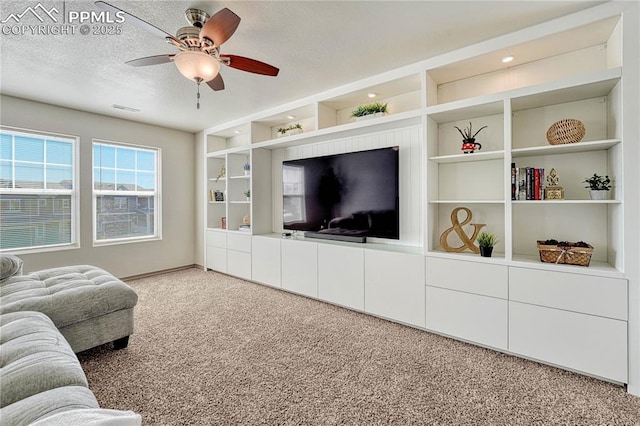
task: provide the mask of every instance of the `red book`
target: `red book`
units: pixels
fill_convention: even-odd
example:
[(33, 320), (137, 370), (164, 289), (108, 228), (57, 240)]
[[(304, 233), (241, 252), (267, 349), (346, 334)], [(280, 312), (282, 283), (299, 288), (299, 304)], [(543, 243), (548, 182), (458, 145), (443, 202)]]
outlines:
[(540, 169), (538, 168), (534, 168), (534, 189), (533, 193), (535, 198), (533, 199), (537, 200), (540, 200)]

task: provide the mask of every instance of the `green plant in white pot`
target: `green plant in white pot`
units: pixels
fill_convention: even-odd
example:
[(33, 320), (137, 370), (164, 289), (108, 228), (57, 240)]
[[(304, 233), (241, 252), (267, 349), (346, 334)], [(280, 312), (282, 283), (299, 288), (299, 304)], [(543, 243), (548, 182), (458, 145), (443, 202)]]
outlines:
[(387, 113), (388, 103), (375, 102), (368, 104), (359, 106), (351, 112), (351, 116), (357, 119), (364, 117), (370, 117), (381, 116)]
[(492, 252), (494, 247), (497, 242), (497, 238), (496, 238), (495, 234), (485, 232), (481, 232), (477, 237), (477, 241), (480, 251), (481, 256), (486, 257), (492, 257)]
[(606, 176), (601, 176), (595, 173), (594, 173), (592, 177), (587, 178), (582, 182), (589, 184), (584, 187), (590, 189), (590, 196), (592, 200), (605, 200), (609, 199), (609, 191), (611, 188), (611, 181), (608, 175)]

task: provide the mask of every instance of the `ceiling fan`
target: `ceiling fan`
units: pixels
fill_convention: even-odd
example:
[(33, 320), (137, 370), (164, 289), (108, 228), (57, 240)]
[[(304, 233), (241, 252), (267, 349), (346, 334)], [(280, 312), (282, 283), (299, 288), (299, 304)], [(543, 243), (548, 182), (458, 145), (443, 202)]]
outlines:
[(183, 76), (196, 82), (198, 86), (197, 103), (198, 110), (200, 97), (199, 88), (200, 83), (206, 82), (209, 87), (215, 91), (223, 90), (225, 86), (220, 71), (221, 64), (244, 71), (269, 76), (277, 76), (279, 72), (278, 68), (260, 61), (242, 56), (220, 53), (220, 46), (234, 34), (240, 22), (241, 18), (227, 8), (220, 10), (211, 17), (207, 12), (192, 8), (186, 10), (185, 14), (190, 26), (180, 28), (174, 36), (147, 22), (123, 10), (103, 1), (95, 1), (96, 5), (114, 14), (125, 14), (125, 21), (154, 35), (163, 38), (178, 49), (179, 53), (158, 55), (135, 59), (125, 63), (131, 66), (147, 66), (173, 62)]

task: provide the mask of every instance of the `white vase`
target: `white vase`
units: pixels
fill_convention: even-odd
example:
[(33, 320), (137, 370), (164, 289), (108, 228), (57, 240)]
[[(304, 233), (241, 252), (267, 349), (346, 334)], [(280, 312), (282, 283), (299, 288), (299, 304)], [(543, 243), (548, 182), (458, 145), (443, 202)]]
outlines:
[(590, 190), (590, 196), (591, 200), (608, 200), (609, 198), (609, 191), (607, 190)]
[(358, 117), (356, 117), (356, 121), (359, 121), (371, 119), (381, 117), (382, 117), (386, 114), (383, 112), (378, 112), (376, 113), (370, 114)]

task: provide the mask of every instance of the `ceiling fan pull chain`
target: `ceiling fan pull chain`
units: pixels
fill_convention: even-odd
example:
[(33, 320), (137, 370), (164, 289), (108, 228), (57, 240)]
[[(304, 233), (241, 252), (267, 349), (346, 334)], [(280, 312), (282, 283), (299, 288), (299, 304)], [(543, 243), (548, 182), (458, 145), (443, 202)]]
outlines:
[(197, 109), (200, 109), (200, 94), (199, 87), (200, 89), (200, 84), (198, 81), (197, 86)]

